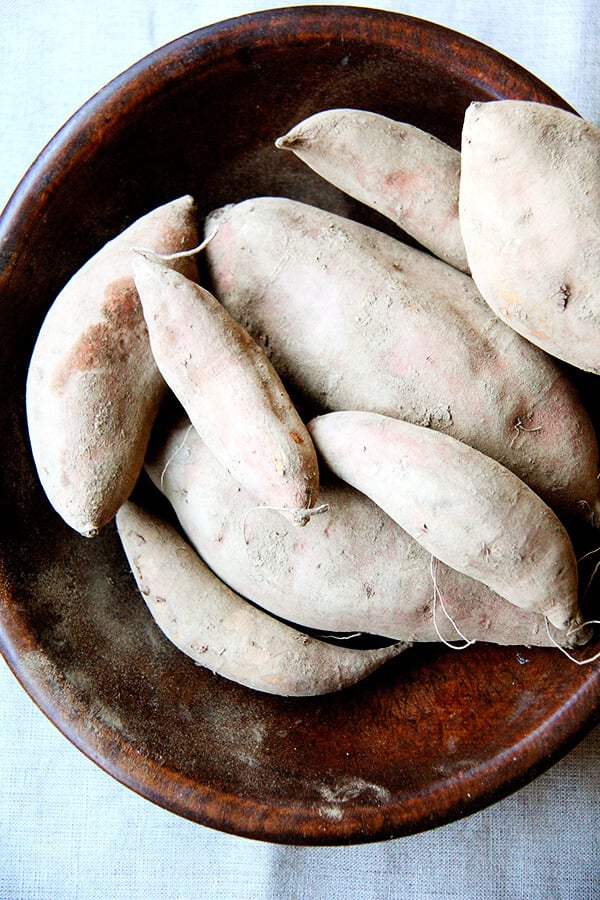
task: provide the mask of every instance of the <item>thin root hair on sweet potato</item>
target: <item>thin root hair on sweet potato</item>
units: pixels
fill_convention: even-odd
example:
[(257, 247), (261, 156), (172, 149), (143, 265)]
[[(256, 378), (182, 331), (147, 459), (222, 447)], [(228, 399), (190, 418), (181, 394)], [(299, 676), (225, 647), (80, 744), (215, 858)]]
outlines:
[(600, 520), (600, 494), (598, 444), (591, 419), (567, 373), (558, 363), (502, 322), (483, 300), (470, 277), (426, 253), (369, 227), (304, 203), (280, 197), (256, 197), (214, 212), (206, 221), (207, 234), (218, 224), (218, 232), (205, 250), (215, 296), (264, 348), (296, 403), (312, 413), (350, 409), (374, 411), (446, 432), (496, 459), (517, 474), (560, 514)]
[(311, 421), (309, 428), (321, 459), (335, 474), (366, 494), (440, 561), (480, 581), (517, 606), (540, 613), (559, 629), (570, 629), (581, 622), (578, 592), (578, 567), (570, 536), (554, 512), (524, 482), (496, 461), (451, 436), (396, 419), (368, 412), (351, 411), (326, 414)]
[(302, 633), (252, 605), (221, 582), (173, 527), (132, 501), (128, 501), (117, 513), (117, 528), (140, 593), (158, 627), (175, 646), (199, 665), (223, 677), (258, 691), (285, 696), (312, 696), (340, 690), (366, 677), (408, 648), (408, 644), (398, 643), (380, 648), (363, 650), (327, 643)]
[(141, 299), (153, 354), (160, 372), (206, 442), (231, 473), (254, 494), (258, 502), (277, 507), (299, 524), (305, 524), (318, 498), (318, 463), (310, 435), (274, 368), (261, 347), (208, 290), (175, 271), (151, 254), (137, 252), (133, 265), (135, 281)]
[[(308, 529), (291, 528), (276, 512), (255, 508), (254, 498), (236, 482), (205, 445), (185, 415), (165, 407), (155, 427), (146, 461), (147, 474), (170, 503), (184, 533), (206, 563), (231, 588), (267, 610), (297, 626), (328, 633), (365, 633), (397, 640), (423, 642), (476, 640), (508, 645), (551, 646), (543, 616), (514, 606), (489, 588), (438, 561), (368, 497), (326, 472), (319, 496), (328, 509), (312, 521)], [(552, 637), (568, 646), (578, 646), (590, 637), (586, 630), (573, 635), (553, 630)]]
[[(132, 247), (141, 244), (158, 252), (173, 253), (198, 243), (195, 201), (187, 195), (150, 211), (110, 241), (74, 274), (55, 299), (44, 320), (31, 356), (26, 385), (26, 412), (31, 447), (39, 478), (52, 506), (71, 527), (88, 537), (98, 532), (114, 515), (133, 489), (141, 470), (151, 427), (167, 388), (151, 353), (146, 325), (132, 275)], [(186, 258), (171, 263), (192, 278), (197, 271), (195, 260)]]

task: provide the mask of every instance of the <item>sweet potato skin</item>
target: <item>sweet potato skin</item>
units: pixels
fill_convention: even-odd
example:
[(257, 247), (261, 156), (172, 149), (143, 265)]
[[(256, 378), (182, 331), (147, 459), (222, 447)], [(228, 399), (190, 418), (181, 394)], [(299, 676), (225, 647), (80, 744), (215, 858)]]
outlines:
[(207, 290), (148, 254), (135, 254), (134, 275), (148, 328), (151, 348), (160, 372), (205, 441), (236, 479), (255, 495), (257, 502), (290, 510), (289, 515), (305, 525), (307, 512), (317, 501), (319, 485), (318, 463), (310, 435), (275, 370), (261, 347)]
[[(419, 642), (454, 641), (459, 637), (438, 603), (434, 619), (434, 576), (445, 607), (468, 639), (508, 645), (551, 646), (543, 616), (517, 608), (482, 584), (440, 563), (432, 569), (432, 555), (365, 495), (334, 478), (327, 478), (321, 489), (321, 499), (328, 511), (312, 518), (306, 530), (292, 529), (276, 511), (254, 508), (254, 500), (224, 469), (183, 415), (165, 416), (163, 411), (153, 434), (145, 467), (151, 479), (170, 502), (182, 528), (195, 549), (216, 574), (233, 589), (274, 614), (303, 627), (330, 633), (364, 632), (398, 640)], [(555, 640), (570, 644), (566, 634), (555, 633)]]
[(466, 110), (462, 142), (462, 169), (459, 206), (462, 231), (472, 272), (481, 293), (499, 317), (525, 337), (554, 356), (584, 370), (600, 374), (600, 129), (570, 112), (531, 101), (504, 100), (473, 104)]
[(371, 228), (291, 199), (262, 197), (227, 207), (208, 217), (206, 233), (219, 230), (206, 249), (215, 295), (264, 347), (293, 397), (314, 413), (357, 408), (379, 412), (447, 432), (502, 462), (535, 489), (552, 507), (565, 513), (592, 518), (599, 512), (598, 447), (592, 423), (567, 376), (555, 362), (499, 320), (479, 294), (471, 278), (448, 265)]
[(314, 114), (301, 122), (276, 141), (276, 147), (290, 150), (317, 173), (349, 195), (383, 214), (437, 256), (462, 271), (468, 272), (468, 264), (460, 228), (458, 209), (460, 173), (460, 153), (434, 136), (416, 127), (370, 111), (355, 109), (329, 109)]
[(387, 647), (369, 650), (352, 649), (329, 644), (306, 635), (254, 607), (221, 582), (206, 566), (197, 554), (172, 526), (131, 501), (127, 501), (119, 511), (116, 519), (119, 535), (140, 591), (157, 625), (170, 641), (198, 664), (224, 677), (258, 691), (286, 696), (311, 696), (340, 690), (365, 677), (406, 649), (407, 645), (397, 643)]
[[(147, 213), (98, 251), (68, 282), (53, 303), (43, 323), (32, 354), (26, 385), (27, 422), (34, 460), (42, 485), (53, 507), (70, 526), (87, 537), (97, 532), (112, 518), (131, 491), (142, 468), (151, 427), (166, 388), (151, 354), (146, 326), (132, 276), (132, 246), (148, 246), (160, 253), (173, 253), (197, 244), (196, 205), (191, 197), (183, 197)], [(186, 258), (174, 264), (191, 276), (197, 272), (195, 260)]]
[(321, 459), (335, 474), (367, 495), (437, 558), (461, 572), (479, 580), (517, 606), (545, 615), (556, 628), (565, 629), (580, 624), (577, 563), (569, 534), (553, 511), (520, 479), (496, 461), (451, 436), (375, 413), (348, 411), (322, 415), (308, 424)]

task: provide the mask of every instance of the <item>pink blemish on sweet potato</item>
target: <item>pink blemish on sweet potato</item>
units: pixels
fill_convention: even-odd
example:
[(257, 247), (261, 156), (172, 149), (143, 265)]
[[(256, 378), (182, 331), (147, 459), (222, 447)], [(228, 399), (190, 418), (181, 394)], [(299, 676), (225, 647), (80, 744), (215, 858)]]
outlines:
[(141, 337), (147, 341), (147, 330), (137, 292), (132, 278), (124, 277), (108, 285), (105, 294), (105, 302), (102, 308), (104, 315), (103, 320), (92, 323), (72, 349), (54, 375), (53, 386), (57, 391), (62, 391), (68, 381), (74, 374), (92, 371), (96, 369), (110, 370), (115, 364), (124, 362), (130, 354), (132, 346)]
[(428, 189), (428, 183), (424, 173), (407, 170), (407, 169), (400, 168), (387, 174), (384, 179), (384, 185), (404, 197), (411, 197)]
[(460, 168), (460, 153), (430, 134), (407, 123), (395, 121), (385, 116), (358, 109), (329, 109), (313, 114), (275, 142), (278, 148), (290, 150), (316, 172), (350, 196), (375, 209), (395, 223), (432, 252), (463, 271), (469, 271), (459, 226), (458, 203)]
[[(296, 201), (263, 196), (217, 211), (208, 217), (206, 234), (218, 224), (218, 232), (205, 250), (213, 286), (220, 301), (256, 339), (268, 334), (268, 355), (292, 393), (314, 410), (367, 409), (446, 431), (485, 452), (516, 472), (554, 507), (571, 515), (582, 511), (581, 499), (600, 514), (598, 494), (598, 448), (593, 426), (565, 372), (548, 357), (494, 315), (468, 276), (382, 233)], [(535, 411), (535, 426), (543, 425), (543, 450), (539, 433), (516, 433), (514, 423)]]
[[(152, 423), (167, 388), (152, 358), (146, 328), (131, 272), (132, 247), (143, 246), (168, 255), (197, 245), (196, 208), (192, 197), (184, 196), (151, 211), (110, 240), (74, 274), (52, 303), (38, 335), (27, 374), (26, 393), (26, 412), (31, 447), (39, 477), (49, 501), (65, 522), (83, 535), (95, 534), (109, 521), (132, 490), (141, 469)], [(192, 256), (173, 262), (192, 277), (197, 277), (197, 264)]]

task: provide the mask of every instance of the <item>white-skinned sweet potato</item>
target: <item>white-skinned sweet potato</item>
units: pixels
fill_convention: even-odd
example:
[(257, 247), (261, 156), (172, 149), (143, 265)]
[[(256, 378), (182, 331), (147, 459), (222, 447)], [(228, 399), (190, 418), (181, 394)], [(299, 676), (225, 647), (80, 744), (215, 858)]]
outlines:
[(360, 408), (398, 417), (449, 433), (493, 457), (515, 472), (557, 510), (593, 519), (599, 512), (598, 447), (592, 423), (568, 377), (556, 363), (498, 319), (479, 294), (471, 278), (443, 262), (371, 228), (291, 199), (262, 197), (225, 207), (207, 218), (207, 234), (218, 228), (206, 251), (216, 297), (265, 348), (293, 398), (315, 412)]
[(371, 498), (431, 554), (448, 565), (480, 581), (517, 606), (546, 616), (557, 629), (568, 629), (581, 624), (578, 600), (578, 568), (571, 539), (557, 516), (524, 482), (496, 461), (451, 436), (379, 414), (359, 411), (342, 411), (317, 417), (308, 424), (321, 459), (335, 474)]
[(169, 267), (151, 254), (137, 253), (133, 265), (134, 276), (148, 328), (150, 343), (157, 365), (165, 380), (188, 414), (196, 429), (223, 464), (261, 503), (277, 507), (301, 524), (305, 524), (318, 496), (318, 464), (311, 438), (278, 375), (263, 350), (208, 290)]
[(386, 116), (365, 110), (343, 108), (323, 110), (305, 119), (276, 141), (276, 147), (293, 151), (296, 156), (325, 179), (352, 197), (373, 208), (394, 222), (434, 254), (462, 271), (469, 270), (460, 228), (458, 209), (460, 170), (460, 153), (433, 135), (413, 125), (396, 121)]
[(466, 111), (463, 132), (460, 201), (461, 226), (473, 276), (484, 298), (501, 318), (522, 335), (551, 354), (579, 368), (600, 374), (600, 129), (568, 111), (532, 101), (503, 100), (472, 104)]
[(357, 649), (333, 645), (306, 635), (253, 606), (220, 581), (172, 526), (130, 500), (117, 513), (117, 529), (138, 587), (158, 627), (173, 644), (197, 663), (221, 676), (259, 691), (286, 696), (312, 696), (340, 690), (364, 678), (407, 648), (406, 644), (399, 643), (376, 649)]
[[(330, 476), (321, 487), (321, 499), (328, 509), (312, 519), (309, 529), (290, 528), (275, 511), (255, 508), (253, 498), (225, 470), (198, 435), (185, 415), (163, 415), (154, 430), (146, 463), (148, 474), (170, 503), (186, 536), (207, 564), (230, 587), (267, 610), (302, 627), (326, 632), (367, 633), (405, 641), (461, 640), (448, 615), (468, 639), (510, 645), (551, 646), (543, 616), (515, 607), (484, 585), (440, 563), (432, 564), (432, 555), (361, 492)], [(566, 646), (580, 642), (585, 636), (555, 632), (552, 637)]]
[[(150, 431), (166, 387), (152, 356), (146, 326), (132, 276), (132, 246), (141, 245), (162, 253), (173, 253), (195, 245), (198, 241), (195, 202), (189, 195), (164, 205), (140, 218), (96, 253), (66, 284), (47, 313), (34, 348), (27, 377), (26, 398), (27, 420), (33, 456), (41, 482), (53, 507), (72, 528), (89, 537), (103, 527), (116, 513), (133, 488), (141, 470)], [(188, 257), (172, 263), (192, 277), (197, 271), (195, 260)]]

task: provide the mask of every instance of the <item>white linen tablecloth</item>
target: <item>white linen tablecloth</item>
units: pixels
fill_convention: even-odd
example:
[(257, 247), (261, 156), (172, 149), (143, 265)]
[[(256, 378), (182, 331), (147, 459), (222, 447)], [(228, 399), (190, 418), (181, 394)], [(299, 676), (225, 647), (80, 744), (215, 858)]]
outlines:
[[(164, 811), (118, 784), (75, 749), (35, 706), (0, 659), (0, 900), (152, 900), (156, 898), (203, 898), (209, 900), (313, 898), (421, 900), (431, 898), (542, 900), (591, 900), (600, 896), (600, 728), (596, 728), (576, 749), (537, 780), (501, 802), (466, 819), (420, 835), (358, 847), (310, 848), (277, 846), (215, 832)], [(72, 113), (110, 79), (155, 48), (180, 35), (218, 20), (265, 8), (263, 3), (185, 0), (104, 0), (93, 4), (87, 0), (0, 0), (0, 210), (39, 151)], [(600, 8), (596, 0), (546, 0), (483, 4), (478, 0), (407, 1), (369, 4), (439, 22), (487, 43), (523, 65), (551, 86), (584, 116), (600, 126)]]

